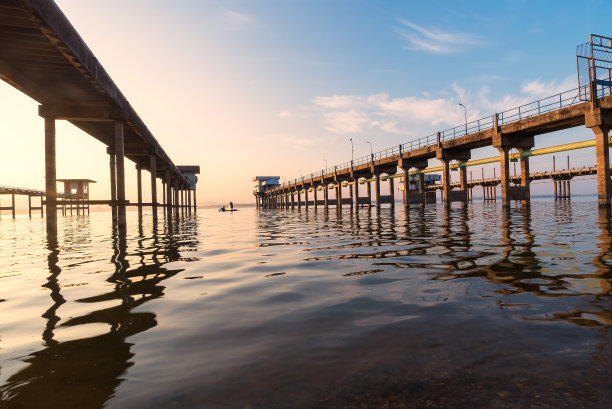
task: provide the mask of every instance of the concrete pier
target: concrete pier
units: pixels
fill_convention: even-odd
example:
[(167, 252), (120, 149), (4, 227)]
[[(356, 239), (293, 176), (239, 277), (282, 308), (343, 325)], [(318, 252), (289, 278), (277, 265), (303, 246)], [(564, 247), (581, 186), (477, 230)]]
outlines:
[[(609, 63), (612, 59), (612, 38), (595, 35), (590, 35), (590, 42), (579, 48), (575, 58), (589, 66), (584, 78), (589, 82), (572, 89), (498, 113), (462, 124), (388, 149), (355, 159), (333, 167), (333, 172), (328, 170), (285, 183), (278, 188), (294, 187), (299, 183), (310, 183), (316, 178), (329, 179), (336, 187), (336, 207), (342, 207), (342, 183), (349, 181), (353, 185), (351, 205), (357, 208), (361, 201), (359, 197), (358, 184), (364, 177), (367, 184), (368, 200), (372, 202), (371, 183), (375, 183), (375, 200), (377, 207), (386, 203), (394, 205), (394, 178), (403, 177), (404, 203), (407, 207), (412, 203), (435, 202), (435, 192), (441, 189), (442, 197), (447, 206), (454, 201), (466, 202), (472, 198), (471, 191), (475, 186), (482, 186), (484, 200), (493, 201), (497, 200), (496, 186), (500, 185), (502, 205), (506, 206), (513, 200), (530, 201), (530, 181), (538, 179), (554, 179), (557, 197), (565, 198), (570, 196), (570, 181), (572, 177), (586, 174), (592, 171), (597, 174), (598, 203), (603, 206), (609, 206), (612, 201), (612, 185), (610, 170), (609, 148), (612, 125), (612, 95), (609, 78), (597, 77), (597, 67), (609, 73)], [(548, 172), (535, 175), (530, 175), (529, 156), (583, 148), (594, 145), (596, 149), (596, 170), (570, 170), (568, 165), (568, 173)], [(494, 174), (492, 179), (467, 182), (466, 167), (476, 164), (492, 163), (491, 158), (471, 160), (472, 151), (483, 147), (496, 147), (500, 156), (495, 159), (500, 165), (500, 178)], [(593, 130), (595, 140), (570, 143), (563, 146), (535, 149), (536, 138), (540, 135), (583, 126)], [(410, 188), (409, 177), (435, 171), (443, 173), (441, 185), (422, 188), (422, 181), (415, 193)], [(520, 177), (510, 175), (510, 161), (520, 160)], [(388, 179), (390, 196), (381, 196), (381, 183)], [(450, 171), (459, 169), (459, 183), (452, 183)], [(437, 159), (442, 166), (432, 168), (427, 166), (429, 159)], [(403, 173), (396, 174), (398, 166)], [(276, 194), (272, 188), (267, 194)]]
[[(142, 195), (141, 170), (149, 170), (151, 174), (152, 207), (156, 210), (157, 204), (155, 184), (158, 172), (167, 170), (183, 189), (188, 189), (190, 185), (162, 148), (68, 20), (53, 1), (17, 0), (3, 4), (4, 14), (0, 24), (0, 30), (3, 34), (0, 38), (0, 78), (39, 103), (38, 114), (45, 119), (45, 202), (48, 230), (53, 231), (57, 225), (57, 210), (55, 120), (67, 120), (108, 147), (110, 164), (111, 200), (102, 200), (113, 207), (113, 219), (121, 228), (125, 227), (126, 187), (124, 162), (126, 158), (138, 164), (138, 204), (142, 206)], [(151, 160), (142, 160), (143, 155)]]

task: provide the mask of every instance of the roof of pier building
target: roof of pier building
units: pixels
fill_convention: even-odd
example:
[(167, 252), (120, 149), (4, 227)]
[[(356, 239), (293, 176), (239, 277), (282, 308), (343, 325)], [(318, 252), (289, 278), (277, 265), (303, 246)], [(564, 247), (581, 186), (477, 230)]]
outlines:
[(0, 78), (40, 103), (39, 114), (44, 117), (67, 120), (79, 128), (108, 146), (113, 146), (115, 134), (113, 121), (124, 120), (124, 151), (127, 158), (141, 165), (143, 169), (150, 170), (149, 155), (156, 155), (156, 170), (168, 169), (185, 181), (180, 172), (74, 28), (53, 0), (0, 0), (0, 45), (2, 49), (0, 57)]

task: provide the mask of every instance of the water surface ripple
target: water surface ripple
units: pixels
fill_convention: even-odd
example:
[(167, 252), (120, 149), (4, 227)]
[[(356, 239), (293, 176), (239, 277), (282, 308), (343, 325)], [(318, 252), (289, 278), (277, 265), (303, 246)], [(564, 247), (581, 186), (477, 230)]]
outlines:
[(612, 408), (611, 285), (612, 226), (610, 210), (599, 209), (595, 200), (555, 201), (548, 199), (504, 208), (498, 203), (454, 204), (448, 209), (441, 205), (335, 211), (242, 209), (230, 214), (204, 209), (154, 223), (149, 213), (128, 212), (128, 231), (124, 236), (112, 228), (110, 213), (60, 217), (57, 237), (46, 236), (44, 219), (20, 217), (0, 220), (0, 407), (17, 408), (479, 408)]

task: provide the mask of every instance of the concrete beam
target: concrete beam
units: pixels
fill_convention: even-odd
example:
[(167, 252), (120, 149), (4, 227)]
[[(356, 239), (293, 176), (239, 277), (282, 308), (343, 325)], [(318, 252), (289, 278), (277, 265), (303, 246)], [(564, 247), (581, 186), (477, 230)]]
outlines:
[(120, 118), (118, 111), (103, 107), (87, 106), (53, 105), (46, 104), (39, 106), (39, 116), (46, 118), (55, 118), (61, 120), (95, 122), (112, 122)]

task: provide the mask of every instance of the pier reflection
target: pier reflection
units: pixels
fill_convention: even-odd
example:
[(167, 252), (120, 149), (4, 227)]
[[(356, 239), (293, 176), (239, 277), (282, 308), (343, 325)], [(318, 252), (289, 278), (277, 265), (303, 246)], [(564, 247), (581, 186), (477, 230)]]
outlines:
[[(481, 280), (495, 287), (488, 287), (501, 313), (507, 312), (514, 318), (526, 320), (561, 320), (584, 326), (608, 326), (612, 324), (612, 316), (609, 310), (611, 285), (612, 248), (610, 210), (600, 209), (597, 223), (598, 235), (593, 234), (593, 226), (581, 226), (581, 221), (575, 217), (572, 203), (559, 200), (542, 213), (541, 209), (534, 215), (534, 205), (518, 202), (510, 206), (486, 203), (477, 208), (459, 202), (451, 206), (413, 206), (406, 209), (362, 209), (339, 212), (318, 212), (301, 211), (294, 215), (260, 217), (260, 236), (264, 246), (299, 244), (303, 246), (304, 262), (324, 263), (321, 268), (332, 270), (343, 260), (355, 260), (349, 271), (340, 273), (345, 277), (378, 274), (389, 280), (400, 280), (425, 271), (432, 281), (440, 285), (451, 280), (461, 280), (465, 283)], [(452, 297), (453, 291), (466, 290), (460, 284), (453, 289), (437, 289)], [(300, 219), (294, 224), (305, 228), (286, 229), (294, 222), (293, 217)], [(575, 241), (583, 243), (584, 252), (572, 246)], [(310, 230), (314, 223), (316, 235)]]
[(612, 302), (612, 209), (599, 207), (598, 212), (597, 226), (600, 230), (597, 246), (600, 250), (593, 259), (593, 264), (597, 269), (593, 272), (576, 278), (582, 279), (582, 286), (588, 289), (590, 296), (577, 305), (568, 312), (558, 312), (553, 315), (553, 320), (566, 320), (577, 325), (595, 327), (602, 327), (607, 329), (602, 338), (607, 340), (607, 330), (612, 324), (612, 312), (610, 308)]
[[(197, 246), (197, 219), (193, 218), (177, 218), (170, 223), (166, 220), (160, 231), (156, 218), (150, 228), (150, 234), (146, 237), (141, 223), (136, 238), (128, 237), (122, 229), (113, 228), (111, 240), (113, 252), (110, 262), (114, 266), (107, 281), (113, 285), (108, 292), (78, 299), (73, 302), (91, 306), (84, 315), (61, 319), (57, 312), (66, 301), (62, 295), (59, 280), (62, 270), (58, 264), (60, 253), (57, 236), (51, 233), (47, 240), (49, 277), (43, 286), (49, 289), (52, 303), (42, 316), (47, 320), (42, 335), (44, 348), (31, 354), (22, 360), (29, 365), (10, 377), (4, 385), (0, 386), (0, 397), (9, 407), (100, 408), (114, 395), (116, 389), (122, 381), (122, 377), (133, 363), (132, 344), (126, 339), (158, 325), (155, 313), (133, 311), (138, 307), (165, 294), (163, 281), (176, 275), (183, 270), (167, 268), (164, 264), (181, 259), (180, 247)], [(55, 340), (54, 332), (59, 328), (76, 328), (87, 325), (106, 326), (109, 332), (94, 336), (64, 341)]]

